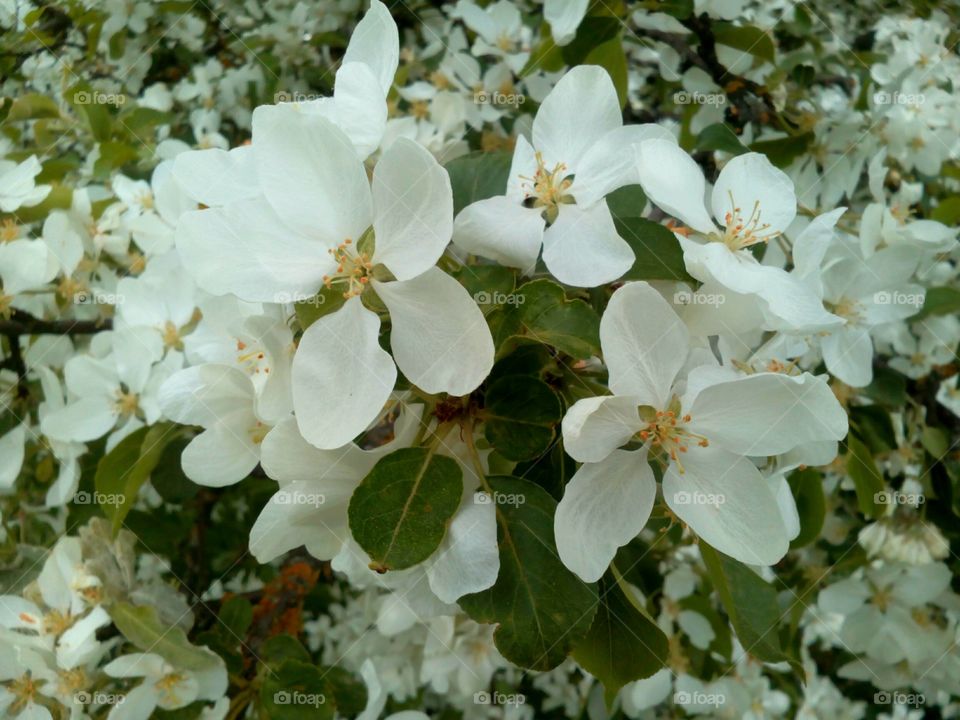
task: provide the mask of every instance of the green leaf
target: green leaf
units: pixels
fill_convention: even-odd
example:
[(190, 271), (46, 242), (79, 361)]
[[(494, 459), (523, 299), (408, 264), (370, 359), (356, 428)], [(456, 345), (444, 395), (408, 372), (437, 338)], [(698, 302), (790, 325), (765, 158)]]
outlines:
[(746, 652), (765, 662), (789, 661), (800, 673), (800, 667), (796, 660), (785, 654), (781, 647), (778, 632), (780, 613), (775, 589), (745, 565), (717, 551), (701, 539), (699, 547), (711, 581), (742, 645)]
[(171, 423), (161, 423), (138, 429), (125, 438), (99, 461), (94, 482), (97, 495), (96, 499), (104, 514), (111, 522), (114, 535), (118, 532), (131, 508), (140, 488), (156, 467), (167, 444), (179, 436), (184, 430)]
[(223, 603), (218, 616), (222, 628), (227, 631), (231, 639), (242, 639), (246, 634), (252, 622), (253, 616), (253, 609), (251, 604), (247, 599), (240, 597), (233, 597)]
[(551, 346), (578, 359), (585, 359), (599, 354), (599, 315), (583, 300), (567, 300), (562, 287), (549, 279), (539, 279), (526, 283), (515, 291), (515, 304), (504, 309), (495, 330), (495, 337), (501, 356), (508, 354), (515, 346), (506, 342), (512, 336), (523, 337)]
[(454, 202), (454, 214), (458, 213), (465, 207), (476, 201), (499, 195), (503, 195), (505, 191), (513, 155), (508, 152), (482, 152), (478, 151), (452, 160), (445, 167), (450, 177)]
[(665, 226), (640, 217), (633, 217), (614, 220), (619, 235), (631, 246), (636, 258), (630, 270), (623, 276), (622, 280), (670, 280), (694, 283), (693, 278), (687, 273), (684, 262), (682, 249), (675, 235)]
[(156, 467), (150, 474), (150, 484), (164, 500), (171, 503), (180, 504), (196, 496), (201, 487), (187, 478), (182, 469), (181, 461), (182, 453), (192, 440), (185, 437), (180, 436), (167, 444)]
[(792, 473), (788, 479), (789, 485), (796, 505), (800, 523), (800, 532), (790, 545), (791, 549), (802, 547), (813, 542), (818, 538), (824, 522), (825, 512), (825, 502), (822, 484), (822, 476), (820, 472), (811, 468), (806, 468)]
[(868, 447), (853, 435), (848, 435), (846, 442), (847, 446), (846, 465), (847, 473), (854, 483), (860, 512), (869, 517), (879, 517), (882, 513), (882, 503), (877, 500), (877, 494), (885, 492), (885, 482)]
[(456, 461), (448, 457), (435, 454), (428, 448), (406, 448), (391, 453), (381, 458), (352, 494), (348, 509), (349, 523), (354, 538), (371, 558), (371, 567), (380, 572), (405, 569), (423, 561), (435, 551), (442, 541), (449, 521), (458, 508), (462, 492), (462, 472)]
[(713, 26), (714, 37), (717, 43), (745, 52), (760, 58), (772, 64), (775, 62), (775, 46), (771, 35), (760, 28), (753, 26), (737, 26), (723, 22), (715, 22)]
[(603, 684), (607, 706), (611, 706), (620, 688), (632, 681), (651, 676), (664, 666), (669, 653), (667, 637), (649, 616), (640, 610), (635, 599), (628, 595), (632, 590), (619, 584), (612, 573), (608, 572), (599, 582), (599, 602), (596, 615), (588, 633), (573, 649), (573, 658), (586, 670)]
[(59, 108), (53, 99), (45, 95), (34, 93), (29, 93), (13, 100), (5, 121), (12, 122), (45, 118), (59, 118), (61, 114)]
[(950, 450), (950, 442), (949, 437), (943, 429), (929, 426), (923, 428), (921, 435), (921, 443), (925, 450), (937, 461), (942, 461)]
[(789, 166), (795, 159), (806, 152), (812, 144), (815, 139), (814, 133), (804, 133), (804, 134), (769, 140), (757, 141), (750, 145), (750, 150), (766, 155), (770, 162), (776, 166), (782, 168)]
[(504, 457), (516, 461), (531, 460), (543, 454), (553, 442), (564, 411), (559, 398), (552, 388), (543, 381), (528, 375), (513, 375), (499, 378), (490, 385), (485, 394), (484, 423), (485, 437)]
[(617, 39), (623, 26), (621, 21), (616, 17), (588, 16), (583, 19), (577, 30), (575, 37), (561, 50), (562, 56), (568, 66), (572, 67), (576, 65), (587, 63), (587, 58), (594, 49), (612, 40)]
[(738, 137), (729, 126), (723, 123), (715, 123), (703, 129), (697, 139), (696, 150), (721, 151), (735, 155), (739, 155), (748, 152), (748, 148), (743, 145)]
[(310, 662), (310, 654), (302, 644), (292, 636), (285, 633), (268, 638), (261, 646), (258, 653), (258, 658), (270, 667), (275, 669), (290, 659), (305, 662)]
[(324, 286), (311, 298), (293, 303), (297, 320), (302, 330), (305, 330), (317, 320), (341, 308), (346, 302), (341, 289), (333, 288), (328, 288)]
[(960, 224), (960, 196), (954, 195), (940, 200), (937, 206), (930, 213), (930, 219), (938, 221), (948, 226), (954, 226)]
[(694, 0), (658, 0), (653, 7), (653, 12), (662, 12), (681, 20), (687, 19), (694, 12)]
[(850, 427), (859, 439), (866, 443), (872, 454), (878, 454), (895, 449), (897, 445), (894, 428), (889, 411), (879, 405), (856, 406), (850, 409)]
[(101, 142), (111, 139), (113, 119), (106, 100), (111, 99), (117, 100), (118, 104), (122, 104), (123, 95), (108, 94), (94, 89), (88, 82), (82, 81), (67, 90), (65, 97), (74, 110), (85, 122), (93, 138)]
[(887, 367), (875, 368), (873, 380), (870, 384), (862, 390), (863, 394), (874, 401), (885, 406), (890, 409), (900, 408), (906, 401), (906, 378), (901, 374)]
[(619, 37), (617, 37), (598, 45), (591, 50), (584, 59), (582, 64), (599, 66), (605, 69), (610, 76), (616, 90), (619, 102), (621, 108), (625, 107), (628, 99), (628, 71), (626, 57), (622, 42)]
[(647, 199), (641, 185), (635, 184), (621, 187), (606, 196), (606, 202), (612, 216), (617, 220), (628, 218), (643, 217)]
[(322, 669), (308, 662), (288, 658), (273, 672), (265, 676), (260, 689), (260, 707), (270, 720), (321, 720), (334, 718), (336, 708), (332, 698), (327, 698), (330, 691), (323, 675)]
[(464, 265), (451, 274), (460, 282), (478, 305), (485, 315), (502, 305), (511, 303), (516, 299), (512, 294), (515, 287), (516, 279), (515, 271), (509, 268), (497, 265)]
[(574, 645), (589, 633), (597, 608), (596, 584), (586, 584), (564, 566), (558, 557), (552, 529), (557, 502), (545, 491), (529, 481), (503, 476), (488, 478), (489, 488), (505, 497), (523, 500), (510, 504), (496, 503), (500, 568), (496, 583), (489, 589), (460, 598), (459, 605), (477, 622), (498, 624), (494, 634), (495, 645), (505, 658), (522, 667), (542, 671), (554, 668), (564, 660)]
[(913, 319), (917, 320), (934, 315), (944, 315), (960, 313), (960, 289), (946, 286), (947, 287), (935, 287), (927, 289), (923, 308)]
[(196, 671), (207, 669), (219, 664), (219, 657), (205, 648), (193, 645), (189, 641), (183, 629), (177, 626), (167, 627), (160, 621), (156, 609), (150, 606), (136, 606), (126, 602), (115, 602), (107, 609), (113, 622), (128, 641), (142, 651), (156, 653), (176, 667)]
[(367, 692), (365, 684), (350, 672), (338, 667), (329, 667), (324, 669), (324, 678), (333, 697), (338, 715), (353, 717), (359, 714), (365, 709), (367, 702)]

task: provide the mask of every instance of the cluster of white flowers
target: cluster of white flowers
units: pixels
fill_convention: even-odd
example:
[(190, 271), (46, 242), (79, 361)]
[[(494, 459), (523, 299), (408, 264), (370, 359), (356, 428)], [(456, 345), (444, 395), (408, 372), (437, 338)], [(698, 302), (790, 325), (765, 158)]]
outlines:
[[(250, 717), (216, 648), (188, 642), (192, 612), (120, 529), (129, 511), (182, 510), (147, 481), (174, 462), (202, 494), (251, 489), (236, 506), (248, 522), (236, 547), (273, 571), (292, 554), (311, 557), (336, 576), (335, 601), (306, 617), (304, 633), (319, 663), (355, 672), (367, 692), (358, 718), (412, 720), (449, 710), (468, 718), (605, 717), (614, 705), (629, 717), (864, 717), (866, 685), (893, 718), (923, 707), (958, 712), (960, 598), (953, 592), (958, 384), (960, 94), (952, 87), (960, 72), (947, 15), (870, 17), (866, 10), (698, 0), (692, 13), (598, 11), (585, 1), (458, 2), (402, 12), (379, 1), (270, 2), (213, 3), (201, 13), (152, 2), (77, 3), (67, 12), (39, 2), (0, 7), (1, 20), (37, 50), (9, 52), (0, 144), (0, 570), (31, 581), (0, 588), (0, 715), (23, 718), (141, 718), (190, 706), (203, 719)], [(546, 660), (532, 671), (519, 666), (514, 628), (493, 611), (521, 572), (506, 516), (534, 498), (501, 493), (493, 478), (515, 475), (546, 497), (554, 571), (585, 589), (610, 580), (667, 641), (659, 671), (605, 690), (589, 659)], [(715, 576), (717, 554), (769, 588), (795, 656), (761, 656), (770, 638), (746, 636)], [(771, 28), (782, 22), (786, 32), (809, 31), (822, 48), (779, 68)], [(146, 641), (119, 614), (149, 606), (178, 642)], [(557, 487), (531, 480), (552, 448), (559, 450)], [(58, 535), (38, 560), (24, 538), (35, 525)], [(616, 33), (616, 63), (603, 42), (584, 51), (583, 31)], [(94, 504), (106, 514), (75, 535), (77, 507)], [(849, 45), (863, 32), (874, 48), (866, 65)], [(407, 496), (398, 457), (419, 464)], [(548, 436), (517, 453), (506, 448), (530, 432)], [(454, 487), (444, 486), (434, 462), (453, 467)], [(512, 390), (497, 408), (494, 389), (511, 378)], [(622, 563), (638, 543), (651, 558)], [(719, 126), (723, 142), (696, 144)], [(746, 87), (755, 105), (737, 104)]]

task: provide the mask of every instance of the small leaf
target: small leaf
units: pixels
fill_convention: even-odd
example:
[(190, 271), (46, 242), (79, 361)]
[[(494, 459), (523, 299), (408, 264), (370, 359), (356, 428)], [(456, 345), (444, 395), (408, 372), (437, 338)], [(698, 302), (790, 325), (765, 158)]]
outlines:
[(715, 151), (722, 151), (735, 155), (739, 155), (748, 152), (748, 148), (743, 145), (737, 135), (725, 123), (715, 123), (703, 129), (698, 136), (696, 148), (700, 150)]
[(960, 196), (954, 195), (940, 200), (937, 205), (930, 213), (929, 218), (937, 221), (949, 226), (954, 226), (960, 224)]
[(543, 454), (553, 442), (564, 412), (559, 397), (544, 381), (527, 375), (515, 375), (498, 378), (485, 392), (484, 422), (485, 438), (506, 458), (516, 461), (531, 460)]
[(935, 287), (927, 289), (923, 307), (918, 315), (912, 319), (917, 320), (936, 315), (951, 315), (960, 313), (960, 289), (953, 287), (947, 286), (943, 287)]
[(311, 298), (293, 303), (297, 320), (302, 330), (306, 330), (315, 321), (340, 309), (345, 304), (346, 299), (342, 290), (334, 288), (329, 289), (324, 286)]
[(583, 60), (582, 64), (599, 66), (605, 69), (610, 76), (616, 90), (620, 107), (625, 107), (628, 99), (628, 71), (626, 57), (622, 42), (618, 36), (594, 47)]
[(745, 651), (765, 662), (775, 662), (788, 661), (800, 673), (801, 669), (796, 660), (785, 654), (781, 647), (778, 632), (780, 613), (775, 589), (745, 565), (717, 551), (701, 539), (699, 544), (701, 553), (712, 583)]
[(259, 649), (258, 658), (271, 668), (276, 668), (289, 659), (297, 660), (303, 662), (310, 662), (310, 656), (305, 647), (293, 636), (286, 634), (281, 634), (268, 638)]
[(476, 152), (450, 160), (445, 166), (450, 178), (454, 202), (454, 214), (458, 213), (465, 207), (476, 201), (499, 195), (503, 195), (505, 191), (512, 159), (512, 153), (502, 152)]
[(108, 611), (113, 622), (128, 641), (142, 651), (156, 653), (176, 667), (195, 671), (208, 669), (220, 663), (218, 656), (205, 648), (193, 645), (189, 642), (183, 629), (177, 626), (167, 627), (160, 621), (156, 609), (149, 606), (136, 606), (126, 602), (114, 602)]
[(767, 156), (771, 163), (780, 168), (787, 167), (798, 157), (807, 151), (815, 139), (814, 133), (805, 133), (803, 134), (770, 140), (756, 141), (749, 146), (751, 151), (761, 153)]
[(775, 46), (771, 35), (760, 28), (753, 26), (737, 26), (723, 22), (715, 22), (713, 26), (714, 37), (717, 43), (745, 52), (760, 58), (772, 64), (775, 62)]
[(627, 218), (642, 217), (644, 212), (647, 201), (646, 196), (641, 185), (635, 184), (621, 187), (606, 196), (606, 202), (611, 214), (616, 221)]
[(822, 476), (820, 472), (811, 468), (806, 468), (792, 473), (788, 479), (789, 485), (796, 505), (800, 523), (800, 532), (790, 545), (791, 549), (802, 547), (813, 542), (818, 538), (824, 522), (825, 512), (825, 502), (822, 484)]
[(636, 258), (633, 265), (621, 279), (625, 280), (671, 280), (693, 283), (693, 278), (686, 272), (682, 249), (675, 235), (665, 226), (640, 217), (617, 219), (615, 222), (618, 233), (631, 246)]
[(167, 444), (179, 436), (184, 430), (171, 423), (161, 423), (148, 427), (143, 427), (130, 434), (99, 461), (94, 482), (98, 495), (97, 499), (105, 516), (111, 520), (114, 535), (118, 532), (131, 508), (140, 488), (156, 467)]
[(235, 640), (242, 639), (246, 634), (252, 622), (253, 616), (253, 609), (251, 604), (247, 599), (240, 597), (233, 597), (222, 604), (218, 617), (222, 628), (226, 630), (230, 638)]
[(329, 687), (324, 678), (322, 669), (306, 661), (287, 659), (280, 664), (275, 671), (265, 676), (260, 689), (260, 706), (270, 720), (322, 720), (334, 718), (336, 708), (332, 698), (328, 698)]
[(379, 572), (405, 569), (423, 561), (433, 553), (443, 540), (447, 525), (459, 506), (462, 492), (462, 472), (456, 461), (448, 457), (435, 454), (427, 448), (405, 448), (382, 457), (353, 493), (348, 508), (349, 524), (354, 538), (371, 558), (371, 566)]
[(337, 667), (326, 667), (324, 671), (324, 679), (333, 697), (338, 715), (353, 717), (360, 714), (367, 705), (367, 690), (363, 681), (344, 669)]
[(847, 446), (846, 465), (847, 473), (854, 483), (860, 512), (869, 517), (879, 517), (882, 512), (882, 505), (877, 496), (885, 491), (885, 481), (876, 464), (868, 447), (854, 436), (849, 434), (846, 441)]
[(500, 570), (495, 584), (489, 589), (462, 597), (458, 602), (465, 612), (478, 622), (498, 624), (494, 634), (495, 645), (506, 659), (522, 667), (542, 671), (550, 670), (563, 662), (573, 646), (585, 636), (591, 627), (597, 608), (596, 586), (585, 584), (559, 561), (552, 526), (557, 503), (543, 489), (528, 481), (503, 476), (488, 478), (491, 489), (502, 497), (515, 501), (496, 504), (500, 555)]
[(603, 684), (607, 706), (611, 705), (621, 687), (635, 680), (650, 677), (665, 665), (669, 651), (667, 637), (652, 620), (638, 609), (635, 599), (625, 594), (633, 590), (620, 585), (609, 571), (600, 581), (598, 588), (600, 600), (595, 618), (587, 635), (574, 647), (573, 658), (586, 670)]

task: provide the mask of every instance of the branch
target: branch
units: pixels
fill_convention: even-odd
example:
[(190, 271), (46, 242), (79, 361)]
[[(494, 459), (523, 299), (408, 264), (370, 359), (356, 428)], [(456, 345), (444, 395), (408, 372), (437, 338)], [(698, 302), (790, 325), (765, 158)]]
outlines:
[(94, 334), (106, 330), (112, 329), (112, 319), (106, 319), (90, 321), (84, 320), (42, 320), (22, 311), (14, 310), (9, 320), (0, 320), (0, 334), (9, 337), (15, 337), (23, 335), (49, 334), (62, 335), (77, 335)]

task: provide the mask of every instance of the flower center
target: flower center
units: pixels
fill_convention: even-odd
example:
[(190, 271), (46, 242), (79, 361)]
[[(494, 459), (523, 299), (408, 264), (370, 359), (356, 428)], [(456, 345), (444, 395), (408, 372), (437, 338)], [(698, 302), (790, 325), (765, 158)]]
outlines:
[(15, 700), (10, 706), (11, 716), (15, 715), (28, 706), (34, 703), (41, 685), (44, 681), (35, 682), (30, 674), (26, 674), (18, 678), (11, 680), (6, 689), (14, 696)]
[(166, 321), (162, 329), (162, 335), (165, 348), (182, 349), (183, 345), (179, 330), (175, 324), (170, 321)]
[(645, 412), (641, 408), (641, 418), (647, 421), (646, 426), (638, 432), (637, 436), (643, 442), (649, 442), (653, 448), (658, 449), (667, 454), (676, 465), (681, 475), (685, 472), (680, 458), (681, 454), (686, 453), (692, 442), (701, 447), (706, 447), (710, 444), (707, 438), (691, 431), (686, 427), (692, 419), (688, 413), (678, 418), (678, 413), (672, 410), (665, 411)]
[(845, 319), (850, 324), (855, 324), (861, 321), (863, 318), (864, 309), (861, 303), (848, 298), (843, 298), (830, 309), (834, 314)]
[(270, 367), (264, 352), (258, 345), (252, 347), (242, 340), (238, 339), (236, 347), (237, 351), (236, 361), (249, 375), (270, 374)]
[(348, 298), (362, 294), (368, 283), (373, 266), (370, 256), (365, 252), (360, 252), (354, 247), (351, 239), (346, 239), (344, 242), (329, 251), (337, 263), (337, 271), (332, 275), (325, 275), (323, 279), (324, 285), (331, 290), (335, 285), (343, 289), (343, 298)]
[(0, 242), (7, 243), (17, 239), (20, 235), (20, 226), (11, 218), (4, 219), (0, 228)]
[(126, 417), (134, 415), (138, 409), (138, 397), (136, 393), (128, 392), (121, 390), (117, 390), (116, 397), (115, 406), (121, 417)]
[(763, 242), (767, 242), (782, 234), (777, 230), (770, 230), (770, 224), (762, 222), (762, 212), (758, 201), (756, 201), (749, 216), (744, 218), (741, 208), (736, 206), (732, 193), (729, 193), (731, 210), (724, 215), (725, 230), (722, 240), (731, 250), (739, 250)]
[(525, 200), (524, 204), (529, 207), (544, 208), (544, 216), (548, 223), (552, 223), (557, 217), (560, 204), (574, 203), (574, 199), (567, 192), (572, 184), (572, 177), (567, 174), (567, 168), (565, 164), (557, 163), (551, 171), (546, 168), (541, 152), (535, 154), (537, 165), (537, 169), (533, 177), (519, 176), (524, 182)]
[(187, 678), (183, 673), (174, 672), (166, 675), (156, 681), (155, 686), (162, 696), (167, 700), (167, 704), (175, 704), (179, 702), (179, 698), (177, 694), (178, 686), (185, 682)]

